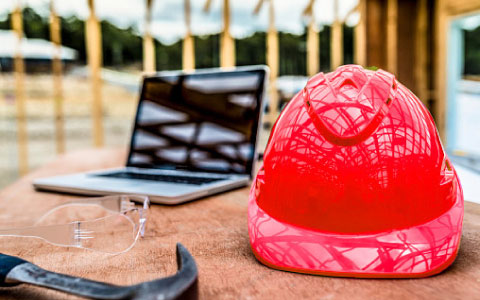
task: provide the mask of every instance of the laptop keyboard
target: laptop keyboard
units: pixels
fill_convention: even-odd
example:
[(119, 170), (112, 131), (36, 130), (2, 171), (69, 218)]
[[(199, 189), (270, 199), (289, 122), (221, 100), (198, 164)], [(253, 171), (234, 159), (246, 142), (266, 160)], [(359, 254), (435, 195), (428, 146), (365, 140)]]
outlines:
[(196, 177), (191, 176), (171, 175), (150, 174), (122, 171), (118, 172), (99, 174), (95, 176), (116, 178), (129, 179), (137, 179), (155, 181), (186, 184), (196, 185), (200, 185), (217, 181), (225, 179), (226, 178)]

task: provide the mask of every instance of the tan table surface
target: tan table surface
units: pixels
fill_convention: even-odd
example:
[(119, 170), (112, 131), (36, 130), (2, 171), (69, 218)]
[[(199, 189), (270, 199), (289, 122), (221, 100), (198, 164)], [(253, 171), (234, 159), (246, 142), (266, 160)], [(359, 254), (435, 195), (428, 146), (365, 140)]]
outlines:
[[(202, 299), (296, 299), (303, 298), (326, 299), (480, 299), (480, 204), (466, 203), (463, 235), (458, 258), (452, 266), (440, 275), (424, 279), (383, 280), (336, 278), (289, 273), (270, 269), (257, 262), (250, 250), (246, 218), (248, 189), (246, 188), (177, 206), (152, 205), (146, 237), (138, 242), (132, 250), (122, 255), (110, 256), (81, 249), (56, 247), (35, 239), (0, 237), (0, 252), (21, 257), (49, 270), (117, 284), (131, 284), (172, 274), (176, 271), (175, 252), (175, 242), (182, 242), (195, 258), (199, 269), (199, 291)], [(32, 178), (119, 166), (125, 161), (125, 151), (103, 149), (84, 151), (68, 154), (20, 179), (0, 192), (0, 222), (8, 219), (14, 213), (22, 212), (26, 216), (42, 207), (54, 205), (72, 197), (67, 195), (35, 192), (31, 184)], [(0, 299), (66, 299), (66, 294), (26, 285), (10, 288), (0, 288)]]

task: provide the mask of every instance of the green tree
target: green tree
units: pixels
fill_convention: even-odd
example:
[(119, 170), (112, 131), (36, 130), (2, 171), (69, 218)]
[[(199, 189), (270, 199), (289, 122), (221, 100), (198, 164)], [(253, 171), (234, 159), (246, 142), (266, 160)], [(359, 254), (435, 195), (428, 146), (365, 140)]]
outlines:
[(74, 16), (66, 18), (60, 18), (61, 26), (61, 31), (62, 45), (68, 47), (75, 49), (78, 53), (78, 58), (80, 62), (85, 63), (86, 59), (85, 38), (85, 22)]
[(266, 64), (266, 32), (255, 32), (254, 34), (248, 37), (241, 39), (235, 39), (236, 55), (236, 65), (240, 66), (247, 65), (251, 65)]
[(167, 70), (176, 70), (182, 68), (182, 41), (180, 40), (170, 45), (164, 45), (156, 40), (155, 39), (156, 63), (156, 67), (158, 71)]
[(106, 20), (101, 22), (102, 37), (103, 63), (108, 66), (114, 65), (116, 66), (134, 63), (140, 61), (142, 56), (142, 38), (136, 34), (133, 27), (130, 27), (126, 29), (121, 29)]
[[(24, 30), (25, 36), (29, 38), (48, 39), (49, 35), (49, 29), (48, 20), (37, 14), (33, 9), (29, 7), (25, 7), (22, 11), (22, 15), (24, 23)], [(5, 30), (11, 30), (11, 23), (12, 15), (10, 12), (5, 19), (0, 22), (0, 29)]]
[(214, 35), (202, 36), (194, 36), (195, 50), (196, 68), (208, 68), (217, 67), (220, 65), (219, 48), (219, 41), (220, 37), (218, 33)]

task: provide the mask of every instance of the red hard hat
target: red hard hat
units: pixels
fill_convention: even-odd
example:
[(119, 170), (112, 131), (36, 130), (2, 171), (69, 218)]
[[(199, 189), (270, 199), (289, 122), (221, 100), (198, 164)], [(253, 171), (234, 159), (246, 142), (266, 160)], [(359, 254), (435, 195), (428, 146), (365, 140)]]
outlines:
[(463, 195), (458, 177), (442, 146), (432, 117), (416, 96), (404, 86), (398, 83), (393, 75), (382, 70), (373, 71), (354, 65), (347, 65), (327, 74), (320, 73), (310, 79), (305, 88), (289, 102), (274, 125), (264, 156), (264, 162), (253, 184), (249, 197), (248, 218), (250, 241), (255, 257), (266, 265), (278, 269), (306, 273), (339, 276), (366, 277), (425, 277), (441, 272), (455, 260), (460, 241), (463, 215)]

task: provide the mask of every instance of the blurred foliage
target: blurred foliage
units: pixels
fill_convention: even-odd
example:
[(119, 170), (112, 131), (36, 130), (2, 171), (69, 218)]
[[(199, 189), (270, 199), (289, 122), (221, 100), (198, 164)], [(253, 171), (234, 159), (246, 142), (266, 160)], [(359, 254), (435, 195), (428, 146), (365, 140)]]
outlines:
[[(82, 62), (86, 61), (85, 34), (84, 36), (85, 22), (81, 20), (74, 16), (66, 18), (61, 18), (61, 33), (62, 45), (72, 48), (78, 51), (78, 59)], [(24, 19), (25, 26), (23, 27), (28, 27), (28, 23)], [(48, 40), (48, 34), (47, 37), (43, 37)]]
[[(279, 67), (279, 75), (302, 75), (306, 74), (306, 35), (294, 35), (289, 33), (279, 32), (279, 54), (280, 58)], [(263, 56), (265, 56), (265, 52), (263, 52)]]
[[(235, 39), (236, 55), (236, 64), (240, 66), (247, 65), (251, 65), (266, 64), (266, 36), (267, 36), (265, 32), (257, 32), (251, 36), (241, 39)], [(218, 45), (214, 45), (216, 49), (218, 49)]]
[(218, 67), (220, 63), (219, 48), (220, 37), (219, 33), (214, 35), (202, 36), (194, 36), (195, 58), (195, 62), (196, 68), (205, 68)]
[[(156, 69), (160, 71), (163, 70), (176, 70), (182, 68), (182, 41), (178, 41), (170, 45), (165, 45), (155, 40), (156, 64)], [(140, 61), (142, 56), (141, 55), (136, 58)], [(141, 46), (138, 48), (141, 50)]]
[(49, 36), (49, 25), (44, 18), (39, 15), (30, 7), (26, 7), (23, 11), (23, 16), (24, 20), (28, 20), (28, 26), (24, 26), (25, 35), (30, 38), (36, 38), (43, 39)]
[[(138, 61), (138, 57), (142, 57), (142, 39), (135, 33), (135, 29), (131, 27), (124, 29), (119, 28), (107, 21), (101, 21), (103, 56), (104, 65), (123, 65)], [(81, 41), (84, 41), (83, 37)]]
[(464, 75), (480, 75), (480, 26), (475, 29), (470, 31), (466, 30), (464, 32), (464, 53), (465, 57), (464, 64)]
[[(107, 66), (122, 66), (134, 64), (141, 66), (142, 54), (142, 38), (134, 27), (124, 28), (119, 28), (105, 19), (101, 22), (103, 55), (103, 63)], [(298, 35), (289, 33), (279, 32), (279, 48), (280, 54), (279, 71), (280, 75), (306, 75), (306, 34)], [(237, 65), (266, 64), (266, 32), (257, 32), (250, 36), (235, 40)], [(86, 59), (85, 38), (85, 21), (73, 16), (61, 18), (61, 27), (62, 45), (72, 48), (78, 51), (80, 63), (85, 63)], [(219, 33), (206, 36), (195, 36), (194, 40), (196, 67), (201, 68), (215, 67), (219, 66)], [(173, 70), (182, 68), (182, 40), (166, 46), (155, 39), (156, 59), (156, 66), (158, 70)], [(49, 28), (48, 17), (43, 17), (36, 13), (32, 8), (26, 7), (23, 11), (25, 37), (34, 38), (49, 39)], [(320, 31), (319, 43), (320, 49), (320, 71), (326, 71), (330, 70), (330, 26), (323, 26)], [(344, 57), (345, 63), (353, 63), (353, 27), (344, 26)], [(11, 29), (11, 14), (6, 19), (0, 22), (0, 29)]]

